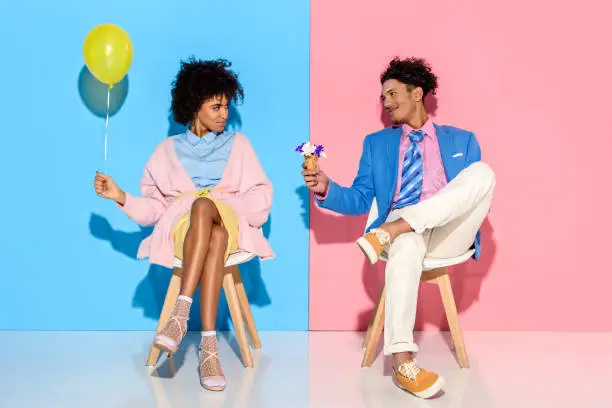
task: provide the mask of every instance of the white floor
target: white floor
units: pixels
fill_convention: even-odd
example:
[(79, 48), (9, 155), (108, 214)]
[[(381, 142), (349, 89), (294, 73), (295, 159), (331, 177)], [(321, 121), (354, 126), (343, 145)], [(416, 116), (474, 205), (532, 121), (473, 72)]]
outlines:
[(360, 369), (362, 333), (344, 332), (261, 332), (263, 350), (254, 353), (255, 369), (244, 369), (235, 352), (235, 339), (222, 337), (220, 352), (228, 382), (227, 390), (219, 394), (200, 389), (197, 373), (196, 345), (199, 341), (199, 333), (190, 334), (183, 344), (182, 351), (171, 360), (161, 359), (157, 369), (147, 369), (144, 364), (152, 332), (0, 332), (0, 407), (63, 407), (173, 408), (186, 407), (348, 407), (352, 408), (411, 407), (550, 407), (559, 408), (584, 406), (590, 408), (607, 407), (612, 399), (612, 333), (466, 332), (465, 338), (472, 369), (460, 370), (448, 345), (448, 339), (436, 332), (419, 335), (419, 362), (424, 368), (439, 372), (446, 380), (447, 386), (443, 395), (434, 400), (420, 400), (396, 388), (392, 383), (389, 363), (380, 354), (370, 369)]

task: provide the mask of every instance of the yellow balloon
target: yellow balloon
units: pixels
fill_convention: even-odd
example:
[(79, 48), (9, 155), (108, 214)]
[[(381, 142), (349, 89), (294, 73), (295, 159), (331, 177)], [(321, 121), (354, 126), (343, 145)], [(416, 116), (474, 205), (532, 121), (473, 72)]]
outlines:
[(86, 65), (92, 74), (100, 81), (107, 84), (111, 87), (122, 79), (127, 73), (131, 65), (133, 54), (133, 50), (132, 43), (127, 33), (119, 27), (113, 24), (103, 24), (95, 27), (88, 33), (83, 46), (83, 53)]

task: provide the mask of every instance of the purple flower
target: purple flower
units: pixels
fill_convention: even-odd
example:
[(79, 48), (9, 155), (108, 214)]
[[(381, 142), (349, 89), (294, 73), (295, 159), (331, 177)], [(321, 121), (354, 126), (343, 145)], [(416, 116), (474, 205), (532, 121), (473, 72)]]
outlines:
[(324, 147), (321, 145), (317, 145), (315, 148), (314, 154), (319, 157), (324, 150)]
[(303, 153), (303, 147), (305, 143), (301, 143), (300, 145), (296, 147), (295, 151), (301, 153)]

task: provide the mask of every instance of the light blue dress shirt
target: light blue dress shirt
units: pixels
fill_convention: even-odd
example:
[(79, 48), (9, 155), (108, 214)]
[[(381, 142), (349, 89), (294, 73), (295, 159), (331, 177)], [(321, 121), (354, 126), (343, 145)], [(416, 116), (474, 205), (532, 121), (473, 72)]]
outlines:
[(176, 136), (174, 146), (179, 159), (187, 173), (198, 190), (215, 187), (220, 181), (229, 159), (236, 133), (232, 132), (224, 131), (220, 133), (211, 132), (204, 135), (200, 138), (187, 129), (185, 133)]

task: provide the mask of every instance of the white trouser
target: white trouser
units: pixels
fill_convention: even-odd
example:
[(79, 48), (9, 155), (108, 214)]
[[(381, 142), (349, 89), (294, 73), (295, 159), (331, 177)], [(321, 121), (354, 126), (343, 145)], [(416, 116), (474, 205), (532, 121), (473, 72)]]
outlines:
[(410, 224), (414, 232), (400, 235), (393, 241), (388, 249), (388, 261), (385, 274), (386, 299), (384, 337), (384, 355), (409, 351), (416, 352), (419, 348), (414, 342), (413, 333), (416, 314), (418, 293), (424, 257), (443, 258), (450, 258), (462, 255), (473, 245), (476, 235), (490, 209), (495, 185), (495, 175), (489, 166), (482, 162), (477, 162), (466, 168), (435, 195), (417, 204), (392, 211), (388, 217), (387, 222), (403, 219)]

